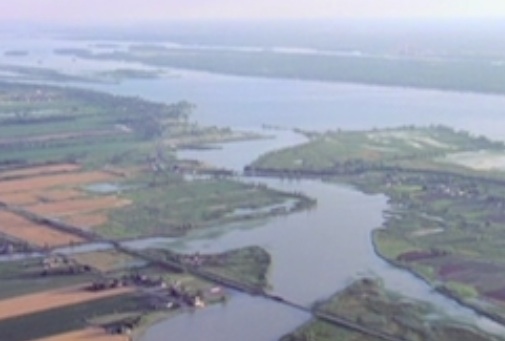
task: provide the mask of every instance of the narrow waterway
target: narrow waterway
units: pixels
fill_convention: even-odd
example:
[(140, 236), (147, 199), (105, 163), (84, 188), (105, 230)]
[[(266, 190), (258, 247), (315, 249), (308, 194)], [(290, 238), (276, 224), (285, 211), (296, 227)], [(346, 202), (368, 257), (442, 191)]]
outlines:
[[(430, 287), (409, 273), (391, 266), (376, 255), (373, 249), (371, 238), (372, 230), (381, 226), (383, 221), (383, 213), (388, 207), (387, 198), (381, 195), (367, 195), (348, 186), (313, 180), (302, 180), (298, 181), (263, 178), (241, 178), (242, 181), (262, 183), (279, 190), (302, 192), (318, 200), (318, 204), (314, 209), (282, 217), (276, 217), (255, 226), (217, 227), (172, 241), (155, 240), (155, 244), (183, 252), (219, 252), (252, 245), (258, 245), (264, 248), (272, 255), (273, 265), (270, 274), (272, 292), (289, 300), (308, 306), (318, 300), (326, 298), (347, 285), (354, 279), (364, 276), (376, 276), (381, 278), (389, 289), (412, 298), (430, 302), (452, 317), (469, 322), (489, 331), (504, 335), (505, 331), (503, 327), (485, 318), (477, 316), (474, 312), (433, 291)], [(169, 338), (191, 340), (237, 340), (237, 333), (243, 332), (245, 336), (238, 339), (254, 341), (273, 341), (292, 330), (296, 320), (300, 324), (308, 318), (302, 314), (298, 316), (288, 310), (279, 309), (274, 320), (264, 320), (261, 313), (255, 315), (256, 309), (269, 312), (272, 303), (257, 298), (240, 298), (240, 307), (234, 304), (227, 306), (183, 316), (157, 324), (145, 334), (143, 341), (162, 341), (161, 334)], [(251, 141), (242, 143), (223, 145), (221, 149), (206, 151), (192, 151), (179, 153), (179, 157), (199, 159), (223, 167), (238, 169), (236, 160), (247, 153), (252, 160), (263, 152), (263, 141)], [(299, 142), (292, 132), (279, 132), (273, 145), (281, 146)], [(199, 328), (189, 328), (201, 322), (206, 334), (204, 338)], [(205, 329), (209, 321), (216, 321), (217, 329)], [(261, 336), (254, 333), (257, 325), (261, 325)], [(243, 325), (250, 323), (249, 332), (244, 332)], [(238, 308), (243, 314), (233, 313)]]

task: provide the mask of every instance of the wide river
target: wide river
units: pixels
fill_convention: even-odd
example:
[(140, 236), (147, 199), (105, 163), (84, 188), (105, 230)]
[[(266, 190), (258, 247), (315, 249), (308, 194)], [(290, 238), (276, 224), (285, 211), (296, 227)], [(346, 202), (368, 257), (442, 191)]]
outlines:
[[(117, 84), (88, 84), (84, 86), (117, 94), (140, 96), (152, 100), (171, 102), (186, 99), (199, 105), (193, 117), (198, 123), (259, 131), (264, 124), (317, 130), (338, 129), (363, 129), (410, 124), (443, 124), (499, 139), (505, 139), (505, 96), (498, 96), (344, 84), (236, 77), (188, 71), (171, 70), (172, 77), (149, 80), (130, 80)], [(366, 195), (350, 187), (311, 180), (291, 181), (246, 178), (241, 180), (267, 183), (271, 187), (288, 191), (300, 191), (318, 200), (317, 207), (309, 211), (271, 219), (253, 224), (216, 227), (175, 240), (156, 239), (143, 244), (156, 244), (182, 251), (217, 252), (250, 245), (260, 245), (272, 255), (273, 262), (270, 277), (273, 292), (288, 299), (306, 305), (329, 296), (360, 276), (369, 275), (381, 277), (389, 288), (410, 297), (429, 301), (451, 316), (474, 323), (489, 331), (505, 334), (505, 329), (436, 293), (414, 276), (390, 266), (374, 254), (369, 233), (383, 223), (383, 213), (388, 207), (386, 197), (379, 195)], [(307, 321), (309, 316), (281, 305), (262, 299), (234, 293), (227, 303), (175, 317), (159, 323), (148, 330), (142, 341), (188, 340), (195, 341), (273, 341)], [(239, 170), (265, 152), (303, 142), (303, 138), (289, 131), (268, 131), (275, 139), (227, 144), (220, 150), (183, 152), (179, 156), (201, 159), (217, 165)], [(80, 62), (86, 68), (104, 69), (100, 62), (87, 62), (40, 52), (46, 66), (60, 65), (79, 69)], [(28, 57), (24, 63), (28, 65), (35, 60)], [(107, 67), (113, 67), (115, 63), (108, 62)]]

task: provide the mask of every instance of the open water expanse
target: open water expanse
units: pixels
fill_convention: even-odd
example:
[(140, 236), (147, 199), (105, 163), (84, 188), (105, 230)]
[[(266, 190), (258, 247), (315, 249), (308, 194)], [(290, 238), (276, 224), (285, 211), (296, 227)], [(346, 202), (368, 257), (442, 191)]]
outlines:
[[(505, 96), (500, 96), (395, 88), (386, 88), (358, 85), (225, 76), (184, 70), (170, 70), (171, 77), (148, 80), (130, 80), (117, 84), (82, 84), (87, 87), (116, 94), (131, 95), (164, 102), (172, 102), (184, 99), (197, 104), (198, 108), (193, 117), (198, 123), (259, 131), (275, 136), (271, 139), (227, 144), (218, 150), (180, 152), (179, 157), (195, 158), (238, 171), (263, 153), (304, 142), (304, 138), (290, 131), (262, 130), (263, 125), (304, 128), (310, 130), (347, 129), (366, 129), (404, 125), (444, 124), (505, 141)], [(372, 247), (370, 232), (382, 224), (384, 211), (388, 208), (386, 197), (379, 195), (366, 195), (352, 188), (313, 180), (289, 181), (270, 179), (243, 178), (242, 181), (260, 182), (281, 190), (302, 192), (318, 200), (318, 205), (312, 210), (269, 219), (255, 224), (224, 226), (198, 232), (176, 240), (155, 239), (136, 242), (134, 246), (159, 245), (186, 252), (219, 252), (250, 245), (260, 245), (272, 255), (273, 266), (269, 275), (273, 293), (308, 306), (317, 300), (328, 297), (360, 276), (373, 275), (383, 279), (388, 288), (411, 297), (431, 302), (449, 315), (474, 323), (490, 331), (505, 334), (503, 328), (436, 293), (414, 276), (392, 267), (376, 256)], [(240, 294), (233, 294), (231, 299), (225, 304), (185, 314), (159, 323), (148, 330), (142, 341), (186, 340), (199, 341), (273, 341), (307, 321), (309, 316), (273, 302)], [(25, 57), (24, 64), (39, 63), (42, 57), (45, 66), (70, 65), (78, 71), (81, 63), (85, 71), (107, 67), (124, 67), (126, 63), (84, 61), (37, 50)], [(51, 47), (63, 47), (64, 43), (53, 42)], [(7, 63), (4, 56), (0, 62)]]

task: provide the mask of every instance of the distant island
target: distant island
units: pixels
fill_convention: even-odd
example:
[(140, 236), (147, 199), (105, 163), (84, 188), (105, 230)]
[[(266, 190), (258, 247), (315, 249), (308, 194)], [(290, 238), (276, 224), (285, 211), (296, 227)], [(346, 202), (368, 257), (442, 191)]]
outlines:
[(461, 59), (457, 60), (438, 58), (418, 58), (403, 56), (364, 55), (340, 55), (337, 51), (322, 53), (283, 53), (270, 49), (264, 49), (260, 51), (244, 51), (222, 48), (204, 49), (179, 47), (175, 49), (155, 44), (148, 45), (133, 45), (127, 51), (120, 50), (97, 52), (85, 49), (57, 49), (56, 53), (84, 58), (106, 60), (118, 60), (144, 63), (153, 66), (172, 67), (235, 75), (292, 79), (366, 84), (384, 86), (436, 89), (441, 90), (505, 94), (505, 68), (484, 60)]

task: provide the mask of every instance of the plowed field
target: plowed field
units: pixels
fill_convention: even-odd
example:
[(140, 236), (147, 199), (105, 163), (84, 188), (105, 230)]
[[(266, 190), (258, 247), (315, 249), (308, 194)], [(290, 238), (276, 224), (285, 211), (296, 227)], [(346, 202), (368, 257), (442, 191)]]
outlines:
[(44, 225), (34, 223), (22, 217), (7, 211), (0, 211), (0, 232), (4, 233), (8, 235), (28, 242), (28, 243), (42, 247), (46, 246), (50, 247), (66, 245), (73, 243), (79, 243), (83, 241), (80, 237), (54, 230)]
[(62, 289), (21, 296), (0, 301), (0, 320), (11, 318), (48, 310), (82, 303), (101, 299), (127, 293), (135, 289), (127, 287), (107, 290), (97, 292), (93, 292), (85, 290), (83, 285), (79, 285)]
[(34, 213), (46, 216), (61, 217), (68, 216), (76, 214), (80, 214), (109, 209), (121, 207), (129, 204), (130, 201), (113, 196), (106, 196), (102, 197), (79, 199), (63, 201), (51, 203), (43, 203), (31, 206), (29, 210)]
[(0, 194), (8, 193), (41, 190), (63, 185), (67, 186), (75, 185), (79, 185), (97, 182), (104, 182), (112, 180), (116, 177), (109, 173), (97, 171), (90, 172), (67, 173), (33, 177), (29, 178), (4, 181), (0, 181)]
[(24, 177), (35, 176), (45, 174), (57, 173), (64, 172), (74, 172), (79, 170), (82, 168), (76, 164), (55, 164), (53, 165), (39, 166), (7, 171), (0, 173), (0, 180), (2, 179), (14, 177)]
[(84, 193), (71, 189), (66, 190), (62, 189), (57, 189), (55, 190), (50, 190), (42, 192), (33, 191), (33, 192), (28, 191), (24, 192), (5, 193), (0, 196), (0, 201), (5, 203), (9, 205), (24, 206), (36, 204), (40, 202), (50, 202), (67, 200), (74, 199), (84, 196)]
[(39, 200), (38, 196), (36, 192), (20, 192), (18, 193), (12, 193), (2, 194), (0, 197), (0, 201), (9, 205), (23, 206), (37, 203)]

